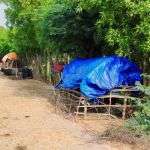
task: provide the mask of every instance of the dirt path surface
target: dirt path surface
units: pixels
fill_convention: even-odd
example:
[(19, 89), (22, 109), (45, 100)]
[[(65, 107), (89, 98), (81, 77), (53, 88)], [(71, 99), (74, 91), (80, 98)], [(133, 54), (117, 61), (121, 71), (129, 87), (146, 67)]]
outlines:
[(123, 145), (118, 146), (114, 145), (110, 145), (107, 143), (102, 144), (98, 144), (94, 142), (93, 137), (86, 133), (84, 129), (81, 125), (68, 120), (62, 119), (64, 118), (54, 113), (54, 108), (48, 101), (50, 96), (48, 95), (49, 87), (45, 84), (39, 81), (31, 80), (17, 80), (19, 81), (9, 79), (5, 77), (0, 76), (0, 150), (92, 150), (130, 150), (130, 148)]

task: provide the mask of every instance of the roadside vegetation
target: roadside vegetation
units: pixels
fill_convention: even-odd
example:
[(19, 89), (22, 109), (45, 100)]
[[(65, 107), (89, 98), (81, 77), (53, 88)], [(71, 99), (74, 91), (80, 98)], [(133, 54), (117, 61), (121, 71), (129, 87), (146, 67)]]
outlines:
[(10, 51), (11, 51), (11, 47), (12, 49), (11, 44), (9, 41), (9, 37), (8, 39), (9, 35), (8, 37), (9, 33), (9, 30), (2, 27), (0, 27), (0, 56), (2, 57), (3, 56)]
[[(134, 117), (130, 118), (126, 124), (126, 127), (130, 129), (131, 130), (132, 130), (138, 134), (150, 135), (150, 86), (138, 85), (139, 90), (143, 92), (144, 93), (144, 97), (140, 99), (140, 98), (136, 100), (136, 111), (134, 113)], [(150, 79), (150, 76), (147, 76), (145, 77)]]

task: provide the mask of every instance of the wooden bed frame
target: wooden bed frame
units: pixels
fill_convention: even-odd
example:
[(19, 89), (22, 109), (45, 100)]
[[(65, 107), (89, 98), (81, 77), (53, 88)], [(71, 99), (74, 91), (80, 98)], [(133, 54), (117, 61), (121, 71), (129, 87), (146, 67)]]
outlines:
[[(112, 113), (112, 109), (117, 109), (121, 111), (122, 115), (122, 119), (126, 119), (127, 109), (133, 107), (129, 101), (136, 98), (130, 93), (139, 91), (134, 87), (128, 86), (122, 86), (124, 87), (119, 87), (121, 88), (111, 90), (109, 94), (102, 96), (98, 97), (97, 100), (98, 102), (94, 104), (95, 103), (91, 103), (89, 99), (81, 95), (81, 93), (77, 91), (71, 90), (54, 90), (55, 99), (56, 103), (56, 109), (58, 109), (60, 107), (68, 113), (75, 113), (75, 116), (83, 115), (84, 117), (85, 118), (86, 118), (89, 112), (89, 110), (95, 109), (95, 110), (98, 114), (102, 114), (103, 113), (99, 113), (97, 110), (101, 108), (106, 109), (107, 111), (105, 114), (104, 112), (103, 115), (107, 115), (111, 117), (115, 117)], [(118, 100), (122, 102), (122, 104), (114, 103), (114, 99), (117, 103)], [(106, 101), (107, 103), (103, 102)]]

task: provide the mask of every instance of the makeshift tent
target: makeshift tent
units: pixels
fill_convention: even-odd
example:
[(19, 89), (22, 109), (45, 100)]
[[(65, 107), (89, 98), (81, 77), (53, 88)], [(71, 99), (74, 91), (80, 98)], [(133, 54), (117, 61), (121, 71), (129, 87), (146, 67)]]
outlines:
[(12, 53), (9, 53), (2, 58), (2, 62), (5, 63), (8, 59), (12, 61), (17, 60), (17, 54), (14, 52), (10, 52)]
[(80, 89), (81, 93), (89, 98), (93, 99), (106, 94), (113, 88), (117, 88), (124, 85), (135, 85), (136, 80), (137, 81), (141, 81), (140, 70), (136, 64), (132, 62), (128, 59), (123, 57), (114, 56), (110, 56), (108, 57), (94, 58), (88, 59), (84, 59), (78, 58), (70, 62), (69, 64), (65, 65), (64, 69), (62, 73), (61, 80), (58, 85), (57, 88), (71, 89)]

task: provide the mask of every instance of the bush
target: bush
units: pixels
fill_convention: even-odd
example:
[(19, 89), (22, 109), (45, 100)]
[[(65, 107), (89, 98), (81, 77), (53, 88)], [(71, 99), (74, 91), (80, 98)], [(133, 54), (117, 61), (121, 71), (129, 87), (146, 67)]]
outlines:
[[(136, 105), (136, 110), (133, 117), (127, 121), (126, 127), (127, 127), (132, 130), (134, 130), (134, 131), (139, 133), (140, 134), (145, 134), (149, 135), (150, 133), (150, 86), (145, 86), (140, 84), (136, 86), (138, 87), (138, 89), (144, 93), (144, 97), (141, 99), (137, 99)], [(143, 76), (150, 79), (150, 76), (149, 75), (145, 75)]]

